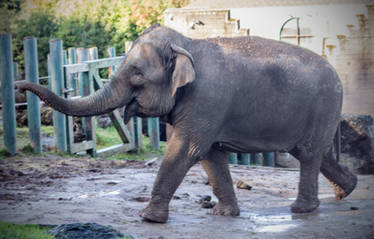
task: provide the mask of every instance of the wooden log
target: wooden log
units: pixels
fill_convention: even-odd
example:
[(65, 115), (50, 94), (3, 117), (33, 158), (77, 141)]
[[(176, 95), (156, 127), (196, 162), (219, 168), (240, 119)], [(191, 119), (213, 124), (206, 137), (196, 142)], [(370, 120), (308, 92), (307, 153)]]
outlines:
[[(27, 103), (28, 105), (27, 110), (29, 134), (31, 147), (33, 148), (34, 153), (41, 154), (41, 128), (40, 105), (39, 98), (28, 90), (27, 95)], [(34, 83), (39, 84), (38, 62), (37, 47), (37, 41), (35, 37), (30, 36), (25, 38), (23, 42), (24, 46), (25, 73), (26, 81)]]
[(16, 126), (15, 107), (14, 84), (13, 59), (12, 52), (11, 35), (7, 33), (3, 34), (0, 34), (0, 71), (1, 91), (3, 103), (3, 117), (4, 143), (6, 151), (11, 155), (16, 155)]
[[(53, 92), (59, 96), (63, 97), (62, 90), (66, 87), (64, 86), (63, 67), (63, 60), (62, 45), (62, 41), (58, 39), (54, 39), (49, 41), (50, 53), (50, 59), (51, 81), (51, 87)], [(66, 119), (65, 115), (57, 111), (53, 111), (53, 122), (55, 135), (56, 149), (62, 152), (67, 152), (67, 134)]]

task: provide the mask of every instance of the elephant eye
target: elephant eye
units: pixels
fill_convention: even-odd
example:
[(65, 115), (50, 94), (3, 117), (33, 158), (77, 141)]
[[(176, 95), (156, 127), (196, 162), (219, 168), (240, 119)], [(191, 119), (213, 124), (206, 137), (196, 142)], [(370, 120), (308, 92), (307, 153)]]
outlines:
[(134, 74), (134, 75), (139, 76), (143, 76), (143, 75), (140, 71), (136, 71)]

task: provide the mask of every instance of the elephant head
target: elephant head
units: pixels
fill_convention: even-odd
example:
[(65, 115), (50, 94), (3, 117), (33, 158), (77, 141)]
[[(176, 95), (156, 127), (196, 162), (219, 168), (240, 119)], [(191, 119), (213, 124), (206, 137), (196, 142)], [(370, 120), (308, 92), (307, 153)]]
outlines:
[(170, 37), (163, 37), (173, 30), (158, 26), (152, 26), (143, 33), (135, 42), (132, 47), (126, 55), (122, 64), (111, 79), (111, 81), (92, 95), (73, 100), (61, 98), (46, 88), (39, 85), (27, 82), (18, 83), (17, 87), (21, 93), (28, 90), (34, 93), (48, 105), (58, 111), (67, 115), (76, 116), (93, 116), (107, 113), (112, 111), (117, 108), (126, 106), (124, 116), (125, 123), (127, 123), (132, 116), (147, 116), (151, 117), (167, 115), (175, 105), (176, 93), (179, 88), (194, 81), (195, 77), (193, 58), (183, 47), (169, 41)]

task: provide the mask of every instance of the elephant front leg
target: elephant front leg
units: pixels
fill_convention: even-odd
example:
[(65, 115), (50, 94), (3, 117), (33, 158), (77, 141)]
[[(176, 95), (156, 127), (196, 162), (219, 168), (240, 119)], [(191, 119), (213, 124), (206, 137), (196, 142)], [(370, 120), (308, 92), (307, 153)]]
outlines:
[(178, 137), (174, 132), (172, 137), (168, 144), (167, 151), (160, 168), (153, 188), (151, 199), (147, 207), (140, 212), (140, 215), (144, 220), (153, 222), (164, 223), (168, 220), (168, 209), (170, 200), (178, 187), (181, 183), (188, 170), (189, 170), (197, 160), (189, 155), (189, 150), (188, 143), (184, 141), (182, 137)]
[(234, 190), (233, 185), (232, 179), (229, 171), (228, 162), (228, 153), (212, 149), (211, 150), (205, 159), (200, 162), (207, 174), (214, 193), (219, 200), (218, 204), (214, 207), (213, 211), (215, 215), (234, 216), (239, 216), (240, 212)]

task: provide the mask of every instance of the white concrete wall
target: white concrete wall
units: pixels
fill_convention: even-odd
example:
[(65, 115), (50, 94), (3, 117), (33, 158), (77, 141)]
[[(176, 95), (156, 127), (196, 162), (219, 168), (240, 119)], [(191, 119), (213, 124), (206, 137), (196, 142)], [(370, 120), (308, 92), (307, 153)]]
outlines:
[[(301, 45), (319, 54), (322, 53), (322, 37), (328, 37), (329, 44), (337, 45), (338, 41), (337, 40), (336, 35), (348, 35), (349, 33), (347, 25), (351, 24), (358, 26), (357, 14), (365, 14), (367, 17), (367, 7), (363, 4), (331, 4), (329, 5), (322, 5), (286, 7), (259, 7), (251, 8), (231, 9), (231, 16), (236, 19), (240, 19), (241, 28), (250, 28), (251, 35), (255, 35), (278, 40), (281, 26), (291, 16), (300, 17), (300, 28), (310, 28), (311, 30), (310, 34), (315, 35), (314, 38), (301, 41)], [(285, 27), (296, 29), (296, 21), (292, 21)], [(296, 39), (292, 41), (296, 44)]]

